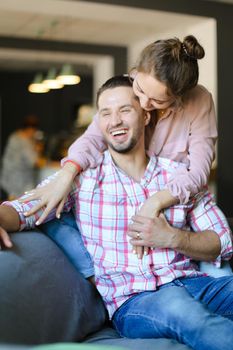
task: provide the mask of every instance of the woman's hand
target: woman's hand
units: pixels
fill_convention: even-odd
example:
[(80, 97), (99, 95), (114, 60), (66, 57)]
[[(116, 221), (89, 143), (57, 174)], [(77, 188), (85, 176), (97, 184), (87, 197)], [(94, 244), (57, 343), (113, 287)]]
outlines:
[[(135, 217), (136, 221), (138, 216), (139, 217), (143, 217), (153, 219), (153, 218), (157, 218), (160, 214), (162, 210), (172, 205), (177, 204), (178, 200), (172, 196), (168, 190), (164, 190), (156, 193), (147, 199), (142, 206)], [(137, 245), (133, 245), (133, 252), (137, 255), (139, 259), (142, 259), (143, 255), (147, 255), (151, 246), (147, 244), (147, 245), (143, 246), (140, 244), (142, 244), (141, 239), (137, 239), (136, 244), (137, 242)], [(134, 236), (130, 236), (136, 238), (135, 234), (134, 232)], [(139, 231), (138, 234), (140, 234)]]
[(39, 187), (27, 192), (27, 198), (24, 197), (19, 200), (22, 202), (26, 202), (29, 200), (41, 200), (32, 209), (24, 213), (25, 216), (30, 216), (36, 213), (40, 209), (44, 207), (45, 209), (40, 217), (37, 221), (36, 225), (40, 225), (46, 218), (52, 209), (57, 207), (56, 212), (56, 217), (59, 218), (63, 208), (64, 204), (69, 193), (74, 179), (77, 174), (77, 167), (70, 163), (66, 163), (62, 169), (58, 172), (56, 177), (47, 184), (43, 186)]
[[(158, 216), (160, 211), (159, 206), (159, 202), (157, 201), (156, 194), (147, 199), (144, 203), (143, 205), (138, 212), (137, 215), (138, 216), (149, 218), (153, 218)], [(148, 255), (150, 247), (151, 246), (147, 246), (133, 245), (133, 253), (136, 254), (139, 259), (142, 259), (144, 255)], [(139, 237), (138, 238), (137, 243), (141, 245), (141, 241)]]

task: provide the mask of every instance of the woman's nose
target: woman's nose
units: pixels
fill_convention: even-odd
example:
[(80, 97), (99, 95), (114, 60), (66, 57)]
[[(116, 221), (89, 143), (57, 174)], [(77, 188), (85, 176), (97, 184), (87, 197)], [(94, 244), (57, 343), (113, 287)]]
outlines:
[(151, 99), (147, 98), (147, 96), (144, 96), (140, 98), (140, 104), (143, 109), (146, 109), (150, 107), (150, 100)]

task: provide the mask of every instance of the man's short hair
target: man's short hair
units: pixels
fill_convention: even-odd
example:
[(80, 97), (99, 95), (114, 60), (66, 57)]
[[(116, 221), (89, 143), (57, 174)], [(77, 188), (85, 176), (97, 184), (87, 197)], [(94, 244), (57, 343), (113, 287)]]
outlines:
[(98, 109), (98, 103), (100, 95), (106, 90), (124, 86), (128, 87), (132, 87), (132, 81), (128, 75), (118, 75), (120, 76), (115, 76), (109, 79), (98, 89), (96, 99), (96, 105)]

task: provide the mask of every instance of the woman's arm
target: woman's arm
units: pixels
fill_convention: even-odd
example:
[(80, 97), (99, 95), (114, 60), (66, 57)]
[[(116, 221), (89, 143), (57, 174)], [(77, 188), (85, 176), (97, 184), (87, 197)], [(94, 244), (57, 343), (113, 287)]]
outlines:
[(34, 214), (43, 207), (46, 207), (38, 221), (40, 225), (45, 219), (53, 208), (57, 207), (56, 212), (56, 217), (59, 218), (67, 196), (70, 191), (75, 176), (82, 170), (84, 170), (89, 167), (95, 167), (102, 161), (102, 153), (107, 148), (99, 129), (97, 120), (98, 116), (96, 115), (93, 121), (85, 133), (72, 144), (68, 152), (68, 156), (62, 160), (63, 167), (59, 171), (56, 177), (49, 183), (44, 186), (32, 190), (27, 193), (31, 200), (41, 200), (38, 204), (32, 208), (27, 212), (27, 216), (30, 216)]
[(167, 208), (178, 203), (179, 201), (177, 198), (173, 197), (169, 191), (169, 190), (164, 189), (166, 190), (159, 191), (153, 195), (148, 198), (140, 209), (138, 213), (138, 215), (144, 216), (150, 218), (158, 217), (162, 209), (163, 209)]
[(168, 189), (173, 196), (179, 199), (180, 203), (187, 203), (190, 197), (198, 193), (208, 182), (211, 167), (215, 154), (215, 144), (217, 137), (217, 131), (215, 111), (214, 104), (210, 93), (207, 92), (204, 88), (200, 87), (199, 89), (204, 89), (196, 97), (190, 110), (190, 114), (193, 111), (191, 119), (188, 142), (187, 146), (189, 165), (188, 169), (179, 169), (173, 173), (167, 185)]
[[(161, 210), (176, 204), (179, 202), (177, 198), (173, 197), (169, 191), (170, 190), (162, 190), (149, 197), (143, 204), (142, 206), (135, 216), (134, 216), (136, 220), (140, 217), (148, 218), (152, 219), (159, 216), (161, 211)], [(139, 259), (142, 259), (143, 255), (147, 255), (149, 251), (149, 247), (148, 246), (142, 247), (144, 246), (137, 246), (133, 245), (132, 250), (133, 248), (133, 252), (137, 255)]]
[(79, 165), (82, 170), (84, 170), (90, 167), (93, 168), (97, 166), (102, 160), (102, 154), (107, 148), (98, 124), (98, 117), (99, 116), (95, 115), (93, 121), (88, 128), (85, 133), (74, 142), (70, 147), (68, 151), (68, 156), (62, 160), (62, 165), (63, 165), (70, 161), (75, 163)]
[(214, 156), (215, 143), (217, 136), (216, 120), (214, 104), (210, 93), (205, 88), (198, 86), (193, 95), (189, 96), (190, 100), (184, 108), (184, 111), (190, 119), (190, 128), (187, 143), (189, 166), (189, 168), (181, 167), (172, 173), (167, 185), (167, 189), (158, 192), (154, 195), (148, 198), (138, 213), (138, 215), (144, 216), (152, 218), (158, 216), (161, 210), (178, 203), (186, 203), (190, 197), (196, 194), (201, 190), (203, 186), (207, 184), (211, 166)]

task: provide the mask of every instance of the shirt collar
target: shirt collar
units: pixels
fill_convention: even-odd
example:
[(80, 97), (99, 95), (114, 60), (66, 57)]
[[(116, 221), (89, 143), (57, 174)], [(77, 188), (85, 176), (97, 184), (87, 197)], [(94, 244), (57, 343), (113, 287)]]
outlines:
[[(148, 163), (143, 176), (140, 181), (141, 186), (147, 186), (150, 182), (152, 178), (161, 172), (161, 168), (158, 164), (158, 160), (156, 156), (154, 155), (148, 155), (150, 159)], [(122, 180), (123, 181), (125, 177), (125, 179), (129, 179), (129, 178), (134, 181), (132, 178), (116, 165), (109, 151), (107, 149), (104, 153), (104, 164), (109, 165), (111, 166), (107, 168), (111, 171), (110, 169), (114, 169), (118, 174)]]

